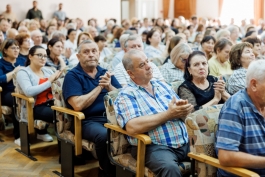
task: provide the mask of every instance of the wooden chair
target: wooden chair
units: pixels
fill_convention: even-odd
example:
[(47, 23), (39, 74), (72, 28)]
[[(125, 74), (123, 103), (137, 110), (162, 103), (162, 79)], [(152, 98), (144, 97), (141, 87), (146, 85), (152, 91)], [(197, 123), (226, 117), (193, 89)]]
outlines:
[[(74, 156), (73, 151), (77, 157), (82, 154), (82, 149), (92, 152), (93, 156), (96, 157), (95, 148), (95, 144), (86, 140), (82, 139), (82, 128), (81, 121), (86, 118), (83, 113), (79, 112), (66, 108), (62, 93), (62, 88), (64, 79), (67, 72), (68, 68), (65, 68), (62, 74), (57, 80), (52, 83), (52, 93), (55, 100), (54, 104), (51, 108), (54, 110), (54, 114), (55, 130), (58, 141), (61, 147), (61, 173), (55, 171), (53, 172), (57, 174), (66, 177), (74, 177), (74, 167), (73, 160)], [(74, 124), (74, 133), (71, 132), (71, 124)]]
[[(114, 91), (110, 92), (104, 98), (104, 102), (106, 110), (108, 121), (104, 126), (108, 129), (108, 156), (112, 163), (116, 165), (116, 176), (124, 177), (124, 176), (128, 177), (136, 175), (136, 177), (153, 177), (156, 175), (152, 171), (145, 166), (145, 153), (146, 145), (151, 144), (151, 140), (149, 136), (144, 134), (139, 134), (132, 137), (138, 138), (137, 155), (137, 161), (132, 157), (130, 153), (130, 146), (125, 136), (131, 136), (117, 124), (114, 107), (113, 103), (116, 98), (118, 94), (119, 90)], [(190, 162), (181, 162), (179, 166), (183, 174), (186, 174), (190, 172)]]
[(34, 161), (38, 161), (35, 157), (31, 156), (30, 149), (30, 136), (36, 135), (35, 134), (35, 128), (40, 129), (44, 129), (48, 127), (49, 123), (46, 122), (41, 120), (34, 120), (33, 113), (33, 106), (34, 102), (35, 102), (33, 97), (29, 97), (25, 96), (21, 88), (17, 82), (16, 79), (16, 74), (18, 73), (14, 73), (13, 80), (13, 82), (15, 86), (15, 92), (12, 93), (13, 99), (13, 110), (15, 114), (17, 120), (19, 121), (20, 133), (21, 148), (16, 148), (17, 151)]
[(216, 106), (211, 106), (194, 112), (187, 117), (185, 121), (189, 137), (190, 147), (191, 152), (187, 155), (192, 159), (192, 176), (204, 177), (209, 176), (216, 176), (217, 168), (219, 168), (236, 175), (244, 177), (255, 177), (260, 176), (253, 172), (243, 168), (229, 167), (225, 167), (220, 164), (215, 154), (215, 150), (214, 146), (215, 140), (215, 132), (217, 128), (219, 114), (222, 107), (222, 105), (214, 105)]

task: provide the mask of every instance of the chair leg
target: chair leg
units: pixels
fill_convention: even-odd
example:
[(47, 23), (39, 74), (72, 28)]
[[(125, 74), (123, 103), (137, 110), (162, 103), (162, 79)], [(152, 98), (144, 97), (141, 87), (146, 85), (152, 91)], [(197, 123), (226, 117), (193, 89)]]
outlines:
[(73, 161), (74, 153), (73, 155), (74, 149), (74, 148), (72, 144), (64, 141), (65, 140), (60, 140), (62, 141), (58, 141), (59, 144), (60, 142), (61, 150), (60, 156), (61, 160), (61, 173), (59, 173), (58, 171), (54, 171), (52, 172), (58, 175), (58, 176), (69, 177), (74, 177), (74, 166)]
[(32, 156), (31, 157), (30, 150), (29, 137), (28, 132), (28, 128), (27, 123), (23, 122), (21, 122), (19, 123), (20, 131), (20, 137), (21, 145), (21, 149), (16, 149), (17, 151), (30, 159), (34, 161), (37, 161), (37, 159)]
[(195, 172), (195, 159), (191, 159), (191, 173), (192, 177), (196, 177)]

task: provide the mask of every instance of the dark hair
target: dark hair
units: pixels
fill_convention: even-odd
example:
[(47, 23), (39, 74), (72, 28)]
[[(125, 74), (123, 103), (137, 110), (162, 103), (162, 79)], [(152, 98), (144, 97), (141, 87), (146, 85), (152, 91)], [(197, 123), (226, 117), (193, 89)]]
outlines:
[(220, 38), (222, 39), (218, 40), (214, 47), (214, 51), (217, 55), (217, 50), (219, 49), (221, 51), (228, 45), (232, 46), (233, 45), (231, 41), (225, 38)]
[(137, 35), (138, 34), (138, 30), (134, 27), (130, 27), (129, 30), (136, 31)]
[(255, 32), (257, 31), (249, 31), (245, 34), (245, 38), (249, 37), (250, 36)]
[(111, 33), (112, 35), (114, 30), (116, 27), (120, 27), (117, 25), (113, 25), (112, 30), (111, 28)]
[(29, 51), (25, 65), (26, 66), (30, 65), (30, 62), (29, 55), (32, 56), (34, 55), (37, 49), (44, 49), (45, 50), (42, 46), (36, 45), (32, 47)]
[(96, 43), (100, 41), (104, 41), (105, 43), (106, 39), (104, 36), (100, 35), (99, 35), (95, 37), (94, 40)]
[(201, 42), (201, 45), (206, 42), (210, 41), (211, 39), (215, 42), (213, 43), (216, 43), (216, 40), (213, 36), (209, 35), (208, 36), (204, 36)]
[(188, 28), (186, 29), (190, 30), (191, 27), (193, 27), (193, 25), (190, 25), (186, 27)]
[(7, 57), (7, 54), (3, 51), (6, 50), (11, 46), (14, 45), (19, 46), (19, 44), (16, 40), (12, 39), (7, 39), (5, 40), (4, 40), (0, 48), (0, 50), (2, 53), (3, 57)]
[[(193, 51), (189, 56), (185, 65), (184, 75), (184, 79), (188, 81), (191, 81), (192, 79), (192, 75), (189, 73), (188, 68), (190, 67), (190, 63), (193, 57), (198, 55), (203, 56), (206, 58), (205, 54), (203, 52), (199, 51)], [(208, 76), (210, 72), (208, 68)]]
[(49, 41), (47, 36), (45, 35), (43, 35), (42, 38), (42, 44), (47, 44), (48, 42)]
[(45, 34), (45, 35), (49, 36), (48, 35), (49, 28), (53, 26), (56, 27), (54, 24), (49, 25), (46, 29)]
[(72, 29), (68, 29), (66, 39), (69, 39), (69, 37), (68, 37), (71, 33), (72, 32), (77, 30), (70, 28)]
[(145, 30), (146, 31), (143, 31), (141, 35), (147, 35), (149, 31)]
[(52, 47), (58, 42), (64, 43), (58, 38), (56, 37), (54, 38), (53, 38), (48, 42), (46, 52), (47, 52), (47, 56), (50, 56), (50, 53), (49, 46), (53, 46)]
[(149, 37), (150, 39), (157, 30), (150, 30), (147, 35), (146, 40), (146, 44), (151, 45), (150, 40), (149, 42)]
[(252, 44), (254, 48), (254, 44), (257, 43), (261, 44), (260, 38), (259, 40), (257, 37), (248, 37), (246, 38), (245, 38), (241, 41), (244, 42), (248, 42)]

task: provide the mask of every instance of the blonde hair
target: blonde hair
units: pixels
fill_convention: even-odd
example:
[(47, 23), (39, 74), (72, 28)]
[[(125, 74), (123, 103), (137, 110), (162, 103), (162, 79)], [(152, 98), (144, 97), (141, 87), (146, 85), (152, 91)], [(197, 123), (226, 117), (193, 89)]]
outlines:
[(181, 55), (188, 55), (192, 53), (192, 51), (189, 45), (185, 43), (180, 43), (174, 47), (170, 54), (170, 58), (173, 64), (175, 65), (179, 59)]

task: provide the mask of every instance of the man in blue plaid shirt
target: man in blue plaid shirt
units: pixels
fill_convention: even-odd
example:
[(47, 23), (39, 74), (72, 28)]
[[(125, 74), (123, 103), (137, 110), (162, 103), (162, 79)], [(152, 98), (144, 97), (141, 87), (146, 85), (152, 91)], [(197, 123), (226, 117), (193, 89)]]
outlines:
[[(188, 100), (179, 100), (178, 96), (170, 86), (163, 82), (156, 80), (152, 80), (152, 68), (146, 56), (142, 51), (136, 50), (130, 50), (124, 57), (122, 62), (131, 79), (130, 83), (121, 90), (115, 102), (115, 106), (117, 114), (117, 120), (120, 126), (132, 135), (137, 134), (144, 133), (150, 136), (152, 143), (146, 147), (145, 165), (158, 176), (173, 177), (181, 177), (181, 173), (177, 163), (186, 159), (189, 150), (188, 135), (183, 119), (193, 110), (193, 106), (186, 101)], [(133, 144), (132, 153), (133, 157), (137, 157), (137, 140), (128, 136), (128, 140), (132, 146)]]

